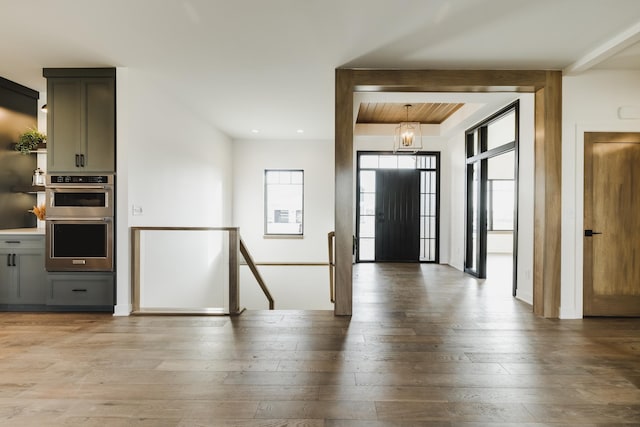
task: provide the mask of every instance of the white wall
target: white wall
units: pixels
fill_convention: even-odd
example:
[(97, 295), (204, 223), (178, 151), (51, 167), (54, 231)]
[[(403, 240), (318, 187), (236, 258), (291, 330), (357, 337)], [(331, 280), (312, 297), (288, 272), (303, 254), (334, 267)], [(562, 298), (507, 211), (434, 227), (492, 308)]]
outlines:
[[(534, 94), (523, 94), (518, 97), (520, 101), (519, 177), (518, 228), (517, 291), (516, 297), (532, 305), (533, 299), (533, 223), (534, 167)], [(451, 192), (450, 209), (451, 225), (449, 230), (450, 234), (450, 265), (460, 270), (464, 270), (465, 224), (465, 142), (464, 133), (460, 132), (448, 142)]]
[(465, 136), (463, 131), (459, 131), (448, 143), (449, 149), (449, 160), (450, 174), (448, 178), (450, 182), (451, 195), (449, 203), (450, 219), (450, 226), (448, 231), (450, 244), (450, 249), (449, 264), (456, 269), (463, 271), (464, 269), (465, 243), (464, 239), (465, 231), (465, 207), (466, 201), (465, 188), (466, 184), (465, 143)]
[[(334, 304), (330, 302), (329, 277), (329, 271), (328, 266), (257, 266), (274, 299), (275, 309), (280, 310), (334, 310)], [(240, 305), (244, 308), (256, 310), (268, 310), (268, 302), (247, 266), (240, 266)]]
[[(233, 142), (233, 224), (239, 227), (241, 235), (256, 262), (328, 262), (327, 233), (334, 229), (334, 142), (329, 140), (315, 141), (276, 141), (241, 140)], [(264, 173), (265, 169), (304, 169), (304, 238), (264, 238)], [(333, 309), (329, 302), (328, 267), (264, 267), (258, 267), (274, 297), (276, 309)], [(241, 269), (241, 307), (259, 309), (267, 307), (265, 298), (244, 265)]]
[(140, 309), (173, 309), (194, 310), (211, 309), (229, 313), (228, 295), (229, 271), (229, 234), (225, 231), (142, 231), (140, 237), (140, 283)]
[(520, 98), (520, 132), (518, 164), (518, 177), (519, 181), (518, 192), (518, 222), (517, 287), (516, 297), (532, 305), (533, 301), (533, 266), (534, 244), (534, 194), (535, 188), (534, 171), (535, 126), (534, 119), (535, 115), (534, 94), (523, 94)]
[(563, 76), (562, 180), (562, 200), (561, 297), (560, 318), (581, 318), (583, 313), (583, 231), (584, 151), (584, 132), (594, 131), (599, 132), (640, 132), (640, 119), (623, 120), (618, 117), (618, 108), (624, 106), (640, 107), (640, 74), (633, 71), (592, 70), (576, 76)]
[[(324, 261), (326, 257), (326, 233), (333, 228), (333, 141), (286, 143), (247, 141), (236, 141), (232, 156), (230, 140), (211, 126), (199, 113), (186, 110), (140, 69), (118, 69), (118, 232), (118, 285), (116, 314), (127, 314), (130, 310), (129, 256), (128, 227), (136, 225), (237, 225), (258, 261)], [(564, 76), (563, 81), (562, 262), (561, 318), (582, 318), (582, 283), (583, 133), (589, 131), (640, 131), (640, 120), (620, 120), (616, 114), (620, 106), (638, 106), (640, 97), (640, 74), (632, 72), (595, 70), (576, 76)], [(275, 240), (262, 238), (262, 173), (265, 168), (305, 168), (305, 238), (301, 240)], [(464, 161), (463, 135), (459, 134), (450, 140), (446, 149), (428, 148), (442, 153), (441, 246), (441, 261), (462, 270), (464, 254)], [(518, 297), (528, 302), (532, 300), (533, 236), (533, 103), (521, 102), (521, 118), (531, 117), (531, 123), (521, 123), (518, 283)], [(310, 171), (318, 171), (318, 197), (309, 197), (309, 186), (314, 180)], [(232, 189), (236, 197), (233, 202), (234, 216), (231, 222), (231, 194), (232, 174), (236, 182)], [(143, 216), (131, 216), (133, 204), (143, 207)], [(288, 273), (282, 272), (281, 277), (287, 278)]]
[[(139, 69), (117, 69), (117, 171), (118, 199), (117, 222), (118, 226), (117, 265), (117, 298), (116, 315), (127, 315), (131, 310), (129, 251), (129, 226), (227, 226), (231, 224), (232, 155), (230, 139), (212, 126), (205, 118), (204, 113), (188, 110), (161, 86), (155, 84), (151, 74)], [(133, 205), (142, 208), (142, 215), (132, 216)]]
[(509, 231), (487, 231), (487, 254), (513, 254), (513, 232)]

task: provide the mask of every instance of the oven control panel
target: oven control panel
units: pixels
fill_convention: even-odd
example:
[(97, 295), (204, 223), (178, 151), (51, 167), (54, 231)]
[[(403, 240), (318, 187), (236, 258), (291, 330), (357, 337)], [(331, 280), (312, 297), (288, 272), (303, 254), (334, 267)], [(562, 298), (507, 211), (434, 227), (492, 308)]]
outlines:
[(112, 184), (111, 176), (107, 175), (51, 175), (49, 178), (51, 184)]

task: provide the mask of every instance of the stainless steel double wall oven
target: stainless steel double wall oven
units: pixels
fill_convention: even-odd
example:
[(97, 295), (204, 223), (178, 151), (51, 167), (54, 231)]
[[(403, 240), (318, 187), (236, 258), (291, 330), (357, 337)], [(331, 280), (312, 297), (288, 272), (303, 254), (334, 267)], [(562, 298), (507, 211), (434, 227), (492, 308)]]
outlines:
[(48, 271), (114, 271), (114, 175), (48, 175), (46, 185), (46, 210), (47, 217), (46, 228), (46, 267)]

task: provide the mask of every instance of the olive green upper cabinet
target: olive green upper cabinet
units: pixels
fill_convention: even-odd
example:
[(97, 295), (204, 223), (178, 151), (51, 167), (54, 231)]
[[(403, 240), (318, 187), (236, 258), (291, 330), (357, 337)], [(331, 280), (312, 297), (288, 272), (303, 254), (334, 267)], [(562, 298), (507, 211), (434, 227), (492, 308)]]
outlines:
[(48, 106), (47, 129), (47, 173), (115, 173), (115, 69), (93, 68), (91, 69), (44, 69), (43, 74), (47, 79), (47, 102)]

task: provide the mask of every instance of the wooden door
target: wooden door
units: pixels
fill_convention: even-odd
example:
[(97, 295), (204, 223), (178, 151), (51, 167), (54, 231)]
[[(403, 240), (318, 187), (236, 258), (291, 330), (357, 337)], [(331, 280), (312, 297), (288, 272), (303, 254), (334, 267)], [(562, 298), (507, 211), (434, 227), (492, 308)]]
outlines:
[(584, 240), (584, 316), (640, 316), (640, 133), (585, 133)]
[(381, 169), (376, 171), (376, 200), (375, 257), (376, 261), (409, 261), (418, 262), (420, 249), (420, 171), (412, 169), (395, 169), (387, 170)]

